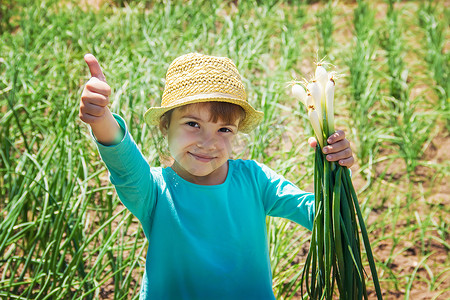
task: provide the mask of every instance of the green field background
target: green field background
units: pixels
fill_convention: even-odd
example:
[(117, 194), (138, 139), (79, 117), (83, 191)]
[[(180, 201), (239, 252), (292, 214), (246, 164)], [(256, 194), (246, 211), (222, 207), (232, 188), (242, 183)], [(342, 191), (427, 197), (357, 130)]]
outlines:
[[(352, 176), (366, 222), (385, 299), (450, 299), (449, 221), (450, 205), (450, 185), (449, 32), (449, 1), (218, 1), (153, 1), (69, 0), (15, 1), (1, 0), (0, 8), (0, 299), (137, 299), (144, 267), (147, 242), (138, 222), (118, 200), (86, 126), (78, 117), (81, 92), (90, 75), (82, 56), (89, 52), (96, 56), (113, 91), (110, 99), (112, 111), (123, 116), (133, 137), (152, 166), (160, 166), (159, 153), (164, 151), (164, 143), (158, 131), (143, 123), (143, 113), (150, 107), (160, 104), (167, 68), (173, 59), (190, 51), (231, 57), (242, 75), (250, 103), (266, 113), (263, 123), (250, 135), (239, 134), (235, 147), (234, 158), (255, 159), (266, 164), (305, 190), (312, 191), (313, 153), (306, 141), (312, 134), (305, 109), (290, 93), (290, 83), (312, 77), (316, 61), (325, 60), (327, 69), (341, 74), (336, 83), (336, 128), (345, 130), (352, 145), (356, 162), (352, 169)], [(267, 218), (274, 292), (278, 299), (301, 299), (299, 280), (309, 245), (310, 232), (286, 220)], [(369, 298), (375, 297), (369, 270), (366, 263)]]

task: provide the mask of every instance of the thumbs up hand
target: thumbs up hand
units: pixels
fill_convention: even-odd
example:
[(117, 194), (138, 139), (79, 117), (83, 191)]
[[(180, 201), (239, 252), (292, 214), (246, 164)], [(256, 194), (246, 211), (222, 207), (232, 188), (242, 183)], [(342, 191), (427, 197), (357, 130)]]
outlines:
[(111, 93), (111, 87), (106, 83), (106, 79), (96, 58), (91, 54), (86, 54), (84, 58), (89, 68), (91, 75), (91, 79), (86, 83), (81, 97), (80, 112), (79, 116), (82, 121), (89, 124), (98, 123), (104, 118), (108, 109), (107, 106), (109, 103), (109, 97)]
[(99, 142), (106, 145), (110, 145), (116, 141), (121, 131), (117, 122), (111, 113), (108, 107), (111, 90), (110, 86), (106, 83), (106, 79), (96, 58), (91, 54), (85, 54), (84, 59), (88, 66), (91, 75), (91, 79), (86, 84), (82, 92), (79, 117), (84, 122), (90, 125), (95, 136)]

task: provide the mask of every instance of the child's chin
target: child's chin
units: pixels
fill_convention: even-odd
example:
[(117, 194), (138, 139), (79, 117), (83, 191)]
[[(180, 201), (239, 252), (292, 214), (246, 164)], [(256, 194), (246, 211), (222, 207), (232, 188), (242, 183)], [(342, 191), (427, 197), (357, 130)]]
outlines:
[(206, 169), (197, 169), (189, 171), (190, 174), (197, 177), (205, 177), (209, 175), (213, 172), (213, 170), (209, 168), (204, 168)]

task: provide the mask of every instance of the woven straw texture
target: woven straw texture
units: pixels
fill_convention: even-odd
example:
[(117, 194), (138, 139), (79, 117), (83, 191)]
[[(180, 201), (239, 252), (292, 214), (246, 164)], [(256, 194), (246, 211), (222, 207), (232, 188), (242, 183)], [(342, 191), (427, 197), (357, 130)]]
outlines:
[(183, 105), (211, 101), (221, 101), (236, 104), (242, 107), (246, 114), (245, 119), (240, 123), (239, 130), (245, 133), (250, 132), (259, 124), (263, 117), (263, 113), (255, 110), (247, 101), (245, 89), (240, 76), (234, 63), (228, 58), (211, 56), (195, 53), (191, 53), (179, 57), (172, 62), (168, 69), (166, 76), (166, 81), (161, 103), (161, 107), (154, 107), (149, 109), (144, 115), (147, 123), (151, 125), (157, 125), (162, 115), (169, 110)]

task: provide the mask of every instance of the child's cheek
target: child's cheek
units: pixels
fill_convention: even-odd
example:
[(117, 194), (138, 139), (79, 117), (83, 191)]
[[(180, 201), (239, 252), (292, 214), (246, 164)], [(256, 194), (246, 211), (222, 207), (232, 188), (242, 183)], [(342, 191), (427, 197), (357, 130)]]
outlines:
[(222, 138), (223, 148), (226, 150), (228, 154), (231, 154), (233, 150), (233, 147), (232, 147), (234, 139), (234, 136), (226, 138)]
[(180, 130), (182, 129), (171, 132), (168, 136), (169, 145), (169, 149), (170, 148), (174, 150), (180, 150), (185, 147), (191, 144), (195, 141), (194, 133), (188, 130)]

